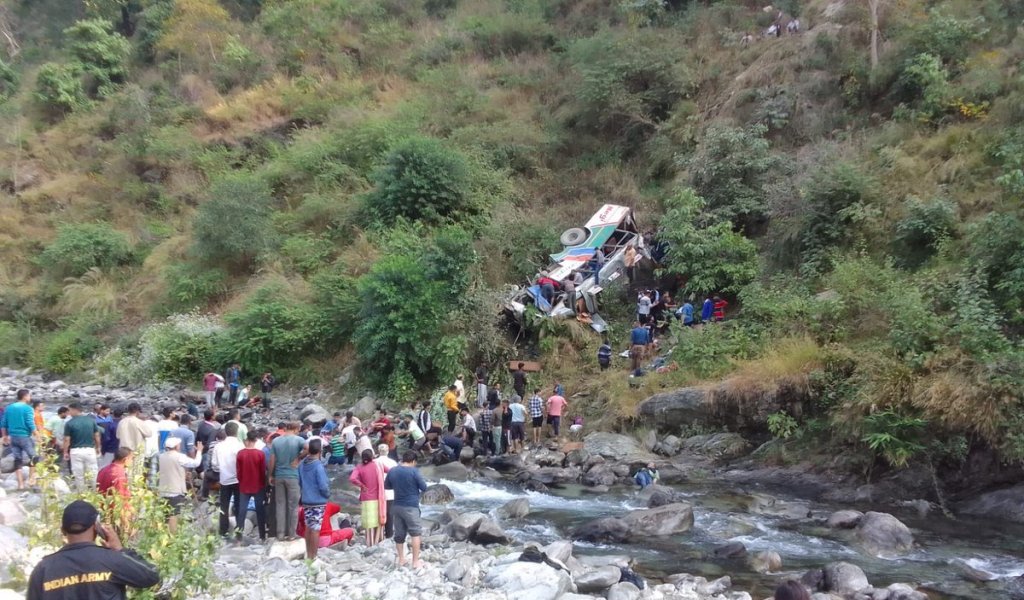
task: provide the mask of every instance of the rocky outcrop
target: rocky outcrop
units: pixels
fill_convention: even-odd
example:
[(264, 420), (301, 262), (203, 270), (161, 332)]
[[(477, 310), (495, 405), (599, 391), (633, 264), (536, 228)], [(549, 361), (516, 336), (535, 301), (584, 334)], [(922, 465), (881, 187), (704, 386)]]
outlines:
[(586, 571), (582, 574), (574, 579), (578, 592), (583, 593), (600, 593), (619, 582), (621, 574), (620, 569), (615, 566), (610, 565)]
[(556, 570), (544, 563), (513, 562), (508, 564), (499, 566), (488, 572), (483, 581), (487, 587), (499, 590), (511, 600), (555, 600), (564, 594), (572, 588), (572, 580), (568, 573), (562, 570)]
[(914, 539), (912, 534), (908, 527), (889, 513), (868, 512), (861, 518), (855, 530), (855, 536), (861, 546), (870, 554), (881, 557), (891, 557), (907, 553), (913, 547)]
[(454, 496), (451, 490), (447, 485), (441, 484), (435, 484), (429, 486), (422, 494), (420, 500), (421, 504), (428, 505), (448, 504), (454, 500)]
[(622, 519), (635, 537), (658, 537), (678, 534), (687, 532), (692, 528), (694, 521), (692, 505), (688, 503), (675, 503), (654, 508), (632, 511), (626, 514)]
[(765, 430), (768, 416), (779, 411), (785, 411), (791, 414), (801, 414), (803, 403), (807, 397), (807, 386), (798, 381), (767, 382), (764, 386), (739, 385), (728, 380), (715, 387), (690, 387), (657, 394), (643, 401), (638, 408), (638, 416), (662, 430), (677, 429), (682, 426), (696, 424), (727, 428), (732, 431), (755, 430)]
[(833, 592), (843, 595), (852, 595), (870, 586), (868, 579), (860, 567), (846, 562), (838, 562), (827, 565), (824, 569), (824, 591)]
[(985, 493), (961, 503), (959, 507), (959, 512), (969, 515), (984, 516), (989, 518), (1020, 523), (1024, 523), (1024, 483), (1016, 486), (996, 491)]
[(521, 519), (529, 515), (530, 509), (529, 498), (517, 498), (508, 502), (498, 509), (497, 513), (500, 518), (505, 519)]
[(713, 434), (693, 436), (682, 441), (681, 451), (705, 456), (714, 460), (725, 461), (736, 459), (749, 453), (751, 449), (750, 443), (737, 433), (722, 432)]
[(624, 542), (629, 539), (631, 532), (626, 522), (621, 519), (613, 517), (606, 517), (585, 522), (574, 529), (571, 535), (572, 539), (597, 543), (616, 542)]
[(656, 456), (647, 450), (635, 439), (626, 435), (604, 432), (594, 432), (587, 435), (584, 439), (584, 448), (593, 456), (599, 456), (619, 465), (628, 465), (635, 469), (655, 460)]
[(752, 494), (746, 498), (744, 502), (749, 512), (757, 514), (776, 516), (787, 518), (796, 519), (807, 518), (810, 514), (810, 507), (807, 502), (797, 501), (785, 501), (766, 494)]
[(859, 524), (864, 515), (861, 511), (849, 510), (841, 510), (833, 513), (827, 518), (827, 527), (835, 529), (853, 529)]

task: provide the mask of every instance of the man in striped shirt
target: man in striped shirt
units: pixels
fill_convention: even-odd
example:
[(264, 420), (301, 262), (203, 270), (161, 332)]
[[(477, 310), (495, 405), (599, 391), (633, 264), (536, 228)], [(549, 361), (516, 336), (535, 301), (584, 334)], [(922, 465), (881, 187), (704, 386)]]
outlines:
[(486, 406), (481, 410), (477, 420), (481, 439), (485, 450), (490, 454), (495, 454), (495, 447), (492, 432), (492, 411)]
[(536, 446), (540, 444), (540, 435), (543, 425), (543, 400), (540, 395), (540, 389), (536, 388), (533, 395), (529, 401), (529, 410), (532, 423), (532, 434), (533, 442)]

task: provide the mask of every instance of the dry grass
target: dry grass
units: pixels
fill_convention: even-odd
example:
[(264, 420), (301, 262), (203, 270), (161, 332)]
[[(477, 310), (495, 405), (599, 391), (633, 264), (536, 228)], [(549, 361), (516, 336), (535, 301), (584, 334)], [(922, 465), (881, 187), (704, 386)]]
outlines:
[(107, 316), (117, 313), (119, 295), (116, 283), (99, 268), (94, 267), (80, 277), (72, 277), (64, 279), (63, 295), (59, 305), (60, 309), (69, 314), (88, 313), (92, 315)]
[(774, 392), (784, 382), (789, 385), (796, 384), (806, 385), (806, 378), (812, 372), (822, 367), (822, 350), (812, 339), (804, 337), (797, 338), (785, 338), (772, 345), (767, 354), (757, 359), (745, 361), (733, 361), (735, 371), (721, 383), (723, 390), (731, 395), (747, 395), (758, 392)]

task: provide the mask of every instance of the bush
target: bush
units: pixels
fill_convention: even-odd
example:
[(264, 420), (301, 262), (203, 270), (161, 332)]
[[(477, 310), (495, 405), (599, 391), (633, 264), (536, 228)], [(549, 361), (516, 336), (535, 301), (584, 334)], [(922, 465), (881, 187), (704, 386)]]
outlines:
[(375, 221), (390, 225), (401, 219), (431, 224), (461, 221), (480, 213), (484, 208), (470, 192), (470, 167), (465, 157), (436, 140), (427, 138), (411, 138), (397, 145), (388, 155), (383, 166), (374, 175), (375, 188), (366, 195), (364, 202), (365, 209)]
[(357, 278), (351, 276), (347, 267), (342, 261), (337, 262), (315, 274), (310, 281), (313, 293), (313, 304), (315, 311), (316, 330), (322, 332), (322, 345), (326, 351), (335, 351), (348, 342), (357, 325), (360, 308), (360, 299), (356, 287)]
[(109, 95), (116, 84), (123, 83), (127, 76), (127, 65), (131, 50), (128, 40), (114, 32), (111, 24), (102, 18), (79, 21), (64, 31), (70, 53), (80, 66), (81, 72), (91, 79), (85, 87), (89, 93), (102, 97)]
[(30, 328), (25, 325), (8, 321), (0, 321), (0, 363), (7, 365), (19, 365), (23, 364), (28, 354), (28, 345), (30, 337)]
[(17, 90), (19, 79), (18, 73), (9, 65), (0, 59), (0, 102), (10, 98)]
[(950, 110), (952, 95), (948, 73), (938, 57), (930, 54), (919, 54), (906, 63), (897, 81), (897, 96), (914, 108), (914, 113), (918, 119), (928, 122), (937, 118)]
[(912, 268), (919, 267), (937, 252), (942, 242), (951, 236), (956, 220), (955, 206), (949, 200), (939, 199), (926, 203), (915, 197), (911, 197), (904, 204), (906, 216), (896, 224), (895, 253), (901, 266)]
[(69, 65), (53, 63), (46, 63), (40, 67), (37, 75), (35, 97), (45, 111), (58, 115), (66, 114), (89, 104), (81, 83), (79, 68), (75, 65)]
[(697, 194), (707, 201), (707, 217), (714, 220), (728, 220), (738, 227), (762, 222), (766, 219), (767, 203), (765, 187), (773, 170), (780, 167), (780, 159), (771, 153), (769, 142), (763, 137), (767, 130), (764, 125), (753, 125), (744, 129), (715, 124), (709, 127), (695, 155), (684, 164), (689, 170), (690, 182)]
[(327, 265), (335, 251), (333, 243), (322, 237), (309, 234), (299, 234), (286, 239), (281, 246), (281, 253), (300, 274), (308, 275)]
[(424, 9), (429, 16), (437, 18), (443, 18), (453, 11), (457, 6), (459, 0), (425, 0), (424, 5)]
[(167, 285), (167, 306), (173, 311), (189, 310), (205, 305), (214, 299), (221, 296), (227, 292), (228, 273), (219, 267), (201, 267), (190, 262), (181, 262), (167, 267), (163, 274), (164, 279)]
[(511, 13), (503, 13), (496, 15), (469, 19), (462, 25), (477, 51), (486, 58), (491, 58), (528, 52), (535, 52), (549, 48), (554, 45), (555, 40), (553, 31), (549, 25), (540, 19), (521, 14)]
[(231, 360), (239, 362), (245, 371), (254, 372), (295, 366), (303, 356), (321, 342), (322, 333), (317, 327), (318, 322), (314, 308), (297, 297), (289, 285), (271, 283), (257, 289), (255, 293), (246, 300), (242, 309), (226, 314), (225, 320), (229, 328), (218, 348), (225, 362)]
[(868, 208), (877, 195), (877, 182), (853, 166), (845, 163), (817, 173), (811, 178), (803, 192), (803, 199), (806, 205), (799, 235), (801, 270), (806, 276), (823, 273), (829, 269), (830, 255), (843, 247), (855, 238), (856, 228), (871, 212)]
[(735, 292), (752, 281), (758, 274), (758, 262), (756, 245), (742, 235), (732, 230), (732, 225), (727, 221), (719, 221), (702, 226), (698, 224), (705, 207), (705, 201), (687, 188), (666, 200), (666, 215), (662, 218), (659, 240), (668, 244), (668, 250), (663, 263), (665, 271), (685, 277), (685, 289), (690, 292), (704, 293), (721, 292)]
[(142, 333), (138, 344), (137, 375), (140, 381), (154, 381), (184, 383), (197, 380), (215, 364), (215, 349), (222, 340), (223, 326), (212, 317), (191, 313), (170, 316), (166, 321), (147, 327)]
[(234, 173), (225, 175), (211, 184), (206, 202), (200, 205), (193, 224), (193, 243), (196, 254), (205, 262), (229, 265), (245, 268), (251, 267), (257, 258), (277, 246), (277, 236), (271, 224), (270, 212), (274, 203), (270, 189), (263, 179), (249, 173)]
[(943, 64), (952, 65), (964, 62), (967, 58), (969, 44), (982, 38), (986, 32), (981, 26), (983, 19), (979, 17), (969, 20), (961, 20), (942, 13), (937, 10), (932, 10), (927, 19), (918, 20), (916, 26), (911, 30), (907, 46), (908, 51), (913, 55), (927, 54), (937, 57)]
[(983, 275), (987, 286), (996, 304), (1014, 320), (1020, 322), (1024, 321), (1024, 237), (1024, 220), (1019, 215), (1010, 213), (991, 213), (969, 227), (967, 238), (967, 254), (968, 264)]
[(34, 351), (30, 357), (30, 365), (55, 374), (69, 374), (81, 371), (86, 367), (86, 361), (92, 357), (102, 346), (100, 340), (91, 332), (89, 328), (81, 325), (73, 325), (62, 331), (53, 334), (45, 338), (41, 346)]
[(127, 236), (105, 223), (82, 223), (60, 226), (55, 240), (45, 247), (39, 258), (39, 264), (57, 277), (79, 277), (94, 267), (109, 268), (130, 264), (135, 257)]

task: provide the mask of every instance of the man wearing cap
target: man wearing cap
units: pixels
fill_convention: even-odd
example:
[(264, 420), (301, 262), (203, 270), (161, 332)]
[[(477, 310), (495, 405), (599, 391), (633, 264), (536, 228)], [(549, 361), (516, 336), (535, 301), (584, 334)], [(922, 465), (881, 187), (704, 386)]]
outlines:
[[(27, 594), (27, 600), (95, 600), (126, 599), (126, 587), (147, 589), (160, 583), (161, 578), (157, 569), (133, 551), (123, 548), (114, 528), (100, 523), (98, 510), (86, 501), (76, 500), (65, 507), (62, 519), (62, 530), (67, 540), (66, 545), (56, 552), (45, 557), (37, 564), (30, 577)], [(104, 546), (97, 546), (95, 542), (99, 534)]]
[[(168, 521), (171, 534), (176, 531), (178, 516), (187, 502), (188, 484), (188, 469), (194, 469), (200, 466), (202, 459), (191, 457), (181, 451), (182, 439), (178, 437), (168, 437), (165, 442), (163, 453), (159, 455), (159, 477), (158, 492), (162, 499), (167, 502), (171, 509)], [(195, 444), (201, 455), (203, 445), (201, 441)]]

